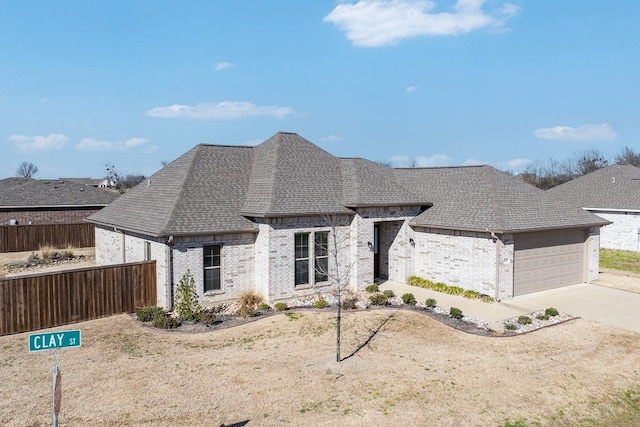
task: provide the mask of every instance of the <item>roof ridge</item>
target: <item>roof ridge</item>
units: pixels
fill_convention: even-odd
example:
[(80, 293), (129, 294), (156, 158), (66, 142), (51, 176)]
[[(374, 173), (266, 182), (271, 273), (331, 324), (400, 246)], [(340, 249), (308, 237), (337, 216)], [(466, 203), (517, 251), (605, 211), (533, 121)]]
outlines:
[(189, 166), (180, 186), (179, 196), (175, 201), (174, 206), (172, 207), (170, 215), (168, 215), (164, 225), (160, 227), (159, 235), (167, 234), (167, 230), (170, 230), (173, 221), (176, 216), (177, 209), (181, 205), (182, 201), (185, 196), (185, 185), (189, 180), (195, 171), (194, 164), (199, 157), (198, 154), (203, 148), (204, 144), (199, 144), (191, 151), (195, 151), (189, 163)]

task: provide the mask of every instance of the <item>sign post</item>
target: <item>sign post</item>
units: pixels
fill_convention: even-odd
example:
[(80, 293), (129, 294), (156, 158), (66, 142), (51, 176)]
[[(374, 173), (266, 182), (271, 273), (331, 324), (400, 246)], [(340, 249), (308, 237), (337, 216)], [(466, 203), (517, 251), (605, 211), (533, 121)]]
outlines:
[(81, 330), (70, 330), (68, 331), (60, 331), (49, 333), (29, 334), (29, 352), (33, 352), (50, 350), (54, 350), (54, 365), (52, 369), (52, 426), (57, 427), (61, 403), (61, 373), (58, 367), (57, 349), (77, 347), (81, 346)]

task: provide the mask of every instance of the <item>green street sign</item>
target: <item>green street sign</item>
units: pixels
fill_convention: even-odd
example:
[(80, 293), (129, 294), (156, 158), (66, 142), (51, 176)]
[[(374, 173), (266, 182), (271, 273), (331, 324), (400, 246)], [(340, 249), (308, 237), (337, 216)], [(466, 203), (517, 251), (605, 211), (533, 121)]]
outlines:
[(77, 347), (81, 346), (81, 330), (71, 330), (69, 331), (61, 331), (49, 333), (31, 334), (29, 336), (29, 351), (32, 352), (58, 349), (63, 348)]

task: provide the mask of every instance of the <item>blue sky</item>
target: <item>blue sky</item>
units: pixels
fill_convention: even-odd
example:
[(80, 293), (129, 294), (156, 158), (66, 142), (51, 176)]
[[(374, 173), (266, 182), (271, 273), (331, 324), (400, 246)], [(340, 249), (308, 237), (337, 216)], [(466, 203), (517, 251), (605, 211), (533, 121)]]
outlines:
[(0, 6), (0, 177), (14, 176), (21, 161), (33, 162), (40, 169), (35, 178), (105, 177), (107, 163), (121, 173), (150, 175), (197, 144), (256, 145), (279, 131), (296, 132), (336, 156), (365, 158), (397, 165), (448, 166), (485, 163), (518, 173), (530, 162), (569, 158), (577, 152), (596, 148), (611, 158), (626, 146), (640, 150), (640, 2), (636, 0), (425, 0), (309, 1), (289, 0), (167, 1), (157, 0), (53, 1), (5, 0)]

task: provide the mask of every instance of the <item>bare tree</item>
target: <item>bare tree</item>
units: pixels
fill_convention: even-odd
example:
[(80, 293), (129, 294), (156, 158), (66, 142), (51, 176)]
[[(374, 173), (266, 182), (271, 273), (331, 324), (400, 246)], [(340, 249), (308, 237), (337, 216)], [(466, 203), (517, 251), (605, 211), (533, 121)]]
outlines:
[(113, 165), (109, 166), (109, 164), (105, 165), (107, 171), (107, 175), (109, 179), (113, 182), (115, 187), (120, 193), (124, 193), (128, 189), (132, 188), (139, 183), (147, 178), (143, 175), (129, 174), (125, 176), (121, 176), (117, 171)]
[(614, 162), (618, 164), (629, 164), (640, 168), (640, 152), (635, 152), (632, 148), (628, 147), (624, 147), (620, 152), (615, 158)]
[(27, 178), (31, 178), (38, 172), (38, 168), (35, 164), (28, 162), (25, 161), (20, 164), (17, 170), (16, 175), (18, 177)]

